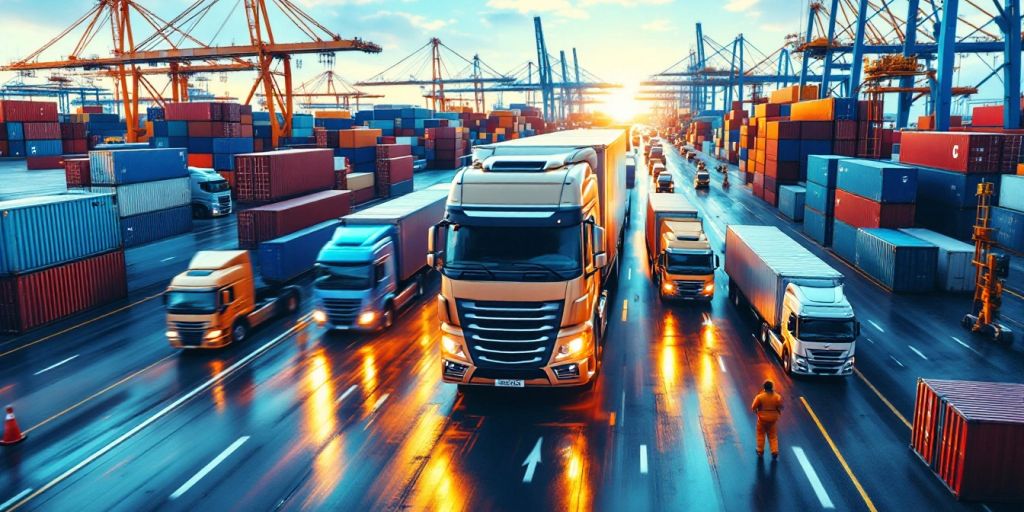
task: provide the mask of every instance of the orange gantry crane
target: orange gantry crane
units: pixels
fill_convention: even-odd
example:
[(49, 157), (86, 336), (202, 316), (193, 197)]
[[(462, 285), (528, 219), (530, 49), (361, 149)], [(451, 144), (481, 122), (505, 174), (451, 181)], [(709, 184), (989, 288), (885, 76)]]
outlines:
[(339, 76), (332, 70), (326, 70), (300, 85), (293, 93), (293, 97), (302, 100), (302, 105), (306, 108), (330, 108), (331, 103), (318, 103), (314, 100), (320, 99), (333, 101), (333, 108), (349, 109), (352, 99), (356, 100), (357, 107), (360, 99), (384, 98), (384, 95), (367, 93), (356, 88)]
[[(279, 42), (275, 37), (267, 0), (243, 0), (250, 42), (240, 45), (210, 46), (191, 34), (222, 0), (196, 0), (171, 20), (165, 20), (136, 0), (97, 0), (94, 6), (75, 22), (37, 50), (26, 57), (0, 68), (4, 71), (71, 69), (102, 72), (112, 77), (123, 107), (128, 141), (138, 141), (140, 88), (154, 98), (165, 97), (147, 76), (164, 75), (169, 76), (172, 99), (182, 101), (187, 99), (188, 77), (194, 73), (256, 70), (256, 78), (245, 99), (248, 105), (260, 89), (266, 97), (275, 147), (280, 138), (290, 135), (294, 107), (290, 56), (300, 54), (330, 54), (347, 51), (380, 53), (380, 46), (358, 38), (345, 39), (329, 30), (290, 0), (272, 0), (282, 17), (290, 21), (308, 40), (299, 42)], [(81, 34), (70, 54), (60, 60), (42, 60), (41, 56), (66, 37), (81, 30)], [(86, 55), (88, 47), (108, 25), (112, 36), (112, 53), (105, 57)], [(140, 20), (154, 31), (146, 37), (137, 41), (133, 27)], [(230, 4), (229, 16), (236, 11), (237, 2), (227, 0), (223, 5)]]

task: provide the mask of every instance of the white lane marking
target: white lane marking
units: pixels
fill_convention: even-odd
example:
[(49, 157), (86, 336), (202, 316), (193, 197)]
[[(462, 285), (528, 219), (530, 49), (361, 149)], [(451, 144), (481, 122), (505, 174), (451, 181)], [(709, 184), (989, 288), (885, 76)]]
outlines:
[(336, 400), (335, 405), (339, 404), (354, 392), (358, 387), (357, 385), (352, 385)]
[(631, 280), (631, 268), (627, 269), (627, 279), (630, 280)]
[(983, 355), (980, 352), (973, 347), (964, 342), (958, 338), (956, 337), (952, 337), (953, 340), (962, 346), (966, 348), (979, 355)]
[(112, 450), (157, 421), (166, 416), (196, 396), (204, 392), (266, 352), (286, 338), (306, 325), (312, 314), (307, 314), (297, 320), (296, 324), (281, 334), (255, 350), (226, 369), (213, 376), (208, 380), (154, 414), (133, 428), (123, 434), (53, 479), (42, 487), (20, 501), (15, 505), (21, 505), (54, 487)]
[(161, 262), (161, 263), (170, 261), (176, 258), (174, 257), (176, 256), (171, 256), (160, 260)]
[(869, 342), (873, 344), (875, 344), (874, 340), (873, 340), (870, 338), (865, 336), (864, 338)]
[(835, 509), (834, 505), (813, 467), (801, 447), (793, 446), (792, 449), (823, 508), (830, 509)]
[(390, 394), (385, 394), (379, 398), (374, 404), (371, 409), (370, 414), (377, 412), (378, 410), (388, 398), (389, 398)]
[(240, 447), (249, 440), (250, 436), (242, 436), (233, 443), (194, 475), (173, 493), (169, 497), (172, 501), (183, 495)]
[(889, 357), (894, 361), (901, 367), (905, 367), (898, 359), (891, 355)]
[(626, 393), (624, 389), (621, 394), (620, 407), (620, 415), (619, 413), (620, 421), (620, 426), (624, 426), (626, 417), (625, 412), (625, 403)]
[(709, 224), (718, 236), (720, 240), (725, 240), (725, 234), (715, 223), (711, 222)]
[(868, 322), (869, 323), (878, 330), (883, 333), (885, 333), (885, 329), (883, 328), (878, 324), (872, 320), (869, 319)]
[(527, 467), (523, 479), (523, 483), (528, 483), (532, 482), (536, 467), (541, 461), (541, 448), (543, 437), (539, 437), (536, 443), (522, 465)]
[(648, 460), (647, 445), (641, 443), (640, 448), (640, 474), (648, 474)]
[(628, 313), (628, 299), (624, 299), (623, 302), (621, 319), (623, 323), (627, 321)]
[(908, 344), (908, 348), (923, 359), (928, 361), (928, 358), (919, 350), (913, 346)]
[(48, 371), (52, 370), (65, 364), (75, 359), (80, 355), (76, 354), (57, 363), (38, 371), (33, 374), (37, 376)]
[(6, 510), (21, 499), (33, 491), (33, 488), (28, 488), (19, 493), (10, 499), (1, 504), (0, 505), (0, 511)]
[(726, 368), (723, 360), (720, 354), (717, 357), (718, 364), (720, 368), (723, 373), (727, 373), (727, 369)]

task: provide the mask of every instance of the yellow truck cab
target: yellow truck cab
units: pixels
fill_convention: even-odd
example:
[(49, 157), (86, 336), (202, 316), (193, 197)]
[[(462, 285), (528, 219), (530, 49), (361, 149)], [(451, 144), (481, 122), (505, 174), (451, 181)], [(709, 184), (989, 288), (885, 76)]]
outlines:
[(246, 339), (250, 330), (281, 314), (294, 313), (299, 308), (300, 290), (292, 285), (279, 288), (257, 288), (255, 275), (248, 251), (233, 250), (229, 251), (200, 251), (195, 254), (186, 271), (174, 277), (164, 296), (167, 313), (167, 338), (173, 348), (218, 348)]
[(714, 296), (714, 273), (720, 262), (705, 235), (697, 209), (679, 194), (649, 194), (645, 227), (648, 256), (652, 269), (652, 275), (662, 300), (684, 300), (711, 301)]

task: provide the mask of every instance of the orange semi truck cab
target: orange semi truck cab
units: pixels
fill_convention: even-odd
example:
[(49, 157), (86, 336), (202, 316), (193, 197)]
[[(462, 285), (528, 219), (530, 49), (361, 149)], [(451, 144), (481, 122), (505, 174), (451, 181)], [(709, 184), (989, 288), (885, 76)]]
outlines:
[(167, 338), (173, 348), (218, 348), (246, 339), (251, 330), (280, 315), (294, 313), (299, 308), (300, 292), (297, 287), (287, 286), (279, 288), (257, 287), (256, 278), (248, 251), (234, 250), (230, 251), (200, 251), (195, 254), (186, 271), (174, 277), (164, 296), (167, 315)]

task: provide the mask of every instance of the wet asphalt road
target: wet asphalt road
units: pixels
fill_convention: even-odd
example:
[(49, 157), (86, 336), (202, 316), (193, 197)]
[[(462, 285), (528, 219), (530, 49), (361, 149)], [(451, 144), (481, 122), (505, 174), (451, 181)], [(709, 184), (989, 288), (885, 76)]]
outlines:
[[(710, 192), (695, 193), (688, 185), (694, 171), (673, 152), (668, 158), (681, 192), (700, 208), (715, 249), (721, 252), (728, 223), (775, 224), (848, 276), (847, 292), (864, 326), (857, 357), (857, 375), (846, 379), (790, 379), (776, 359), (752, 339), (753, 321), (726, 301), (726, 275), (718, 270), (716, 299), (707, 307), (661, 304), (650, 284), (642, 232), (647, 175), (640, 169), (601, 378), (592, 392), (479, 390), (464, 395), (440, 381), (433, 280), (428, 298), (416, 302), (387, 333), (362, 335), (324, 333), (302, 314), (266, 325), (245, 343), (217, 352), (177, 353), (166, 344), (160, 291), (196, 250), (235, 246), (234, 218), (198, 223), (193, 234), (129, 251), (131, 296), (126, 302), (27, 335), (0, 339), (0, 401), (13, 404), (29, 439), (16, 447), (0, 447), (0, 509), (37, 510), (790, 510), (981, 510), (982, 504), (959, 504), (908, 448), (916, 378), (931, 377), (1022, 382), (1023, 344), (999, 345), (963, 333), (958, 322), (971, 300), (965, 296), (893, 296), (800, 234), (800, 228), (751, 195), (734, 171), (731, 190), (723, 191), (716, 172)], [(775, 381), (787, 404), (780, 426), (782, 456), (776, 463), (756, 459), (750, 401), (766, 377)], [(1012, 323), (1024, 318), (1022, 301), (1010, 295), (1004, 312)], [(451, 178), (452, 172), (417, 174), (417, 189)]]

